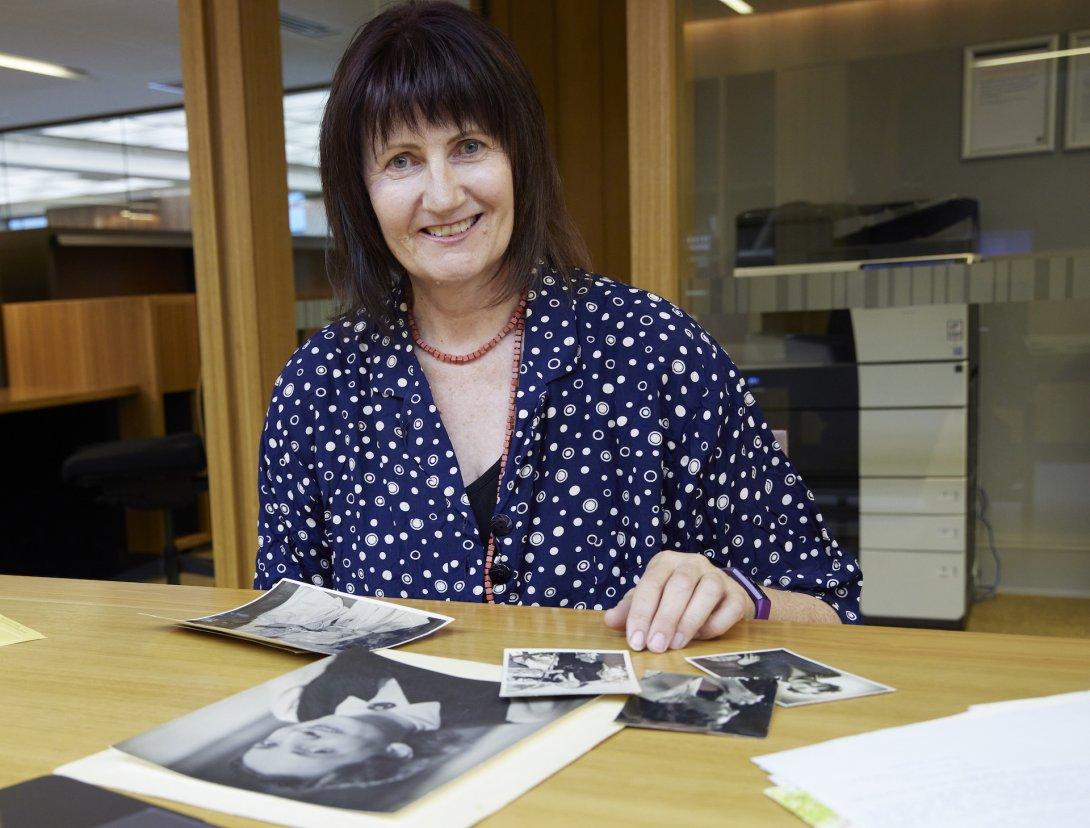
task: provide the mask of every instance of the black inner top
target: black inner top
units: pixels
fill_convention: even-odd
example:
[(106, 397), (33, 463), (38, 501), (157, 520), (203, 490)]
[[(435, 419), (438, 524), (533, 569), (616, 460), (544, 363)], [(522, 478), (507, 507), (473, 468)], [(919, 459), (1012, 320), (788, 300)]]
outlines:
[(475, 516), (482, 545), (487, 546), (490, 530), (490, 524), (497, 502), (497, 491), (500, 469), (500, 462), (498, 458), (495, 463), (477, 479), (466, 487), (471, 507)]

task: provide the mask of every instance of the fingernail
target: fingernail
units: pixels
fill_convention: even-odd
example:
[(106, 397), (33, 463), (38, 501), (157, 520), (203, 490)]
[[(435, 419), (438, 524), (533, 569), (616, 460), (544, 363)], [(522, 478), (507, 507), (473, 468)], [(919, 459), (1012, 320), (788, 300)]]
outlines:
[(657, 632), (651, 638), (649, 644), (649, 649), (654, 652), (660, 653), (665, 651), (666, 647), (666, 640), (665, 635), (660, 632)]
[(637, 630), (631, 634), (629, 641), (630, 645), (633, 650), (639, 651), (644, 648), (645, 640), (645, 635), (643, 631)]
[(674, 634), (671, 644), (671, 649), (678, 649), (682, 647), (684, 643), (684, 636), (679, 632)]

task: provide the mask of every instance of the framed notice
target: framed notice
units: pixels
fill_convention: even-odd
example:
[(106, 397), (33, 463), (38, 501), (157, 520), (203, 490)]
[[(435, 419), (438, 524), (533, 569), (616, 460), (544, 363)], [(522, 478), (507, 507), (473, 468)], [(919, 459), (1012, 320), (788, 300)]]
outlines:
[[(1065, 147), (1069, 149), (1090, 148), (1090, 54), (1082, 54), (1068, 57), (1067, 99), (1067, 122), (1065, 140)], [(1071, 49), (1090, 48), (1090, 29), (1070, 33), (1067, 46)]]
[(1041, 37), (972, 46), (965, 49), (964, 60), (962, 158), (974, 158), (1046, 152), (1055, 149), (1057, 62), (1054, 58), (1037, 58), (1035, 55), (1057, 51), (1059, 35)]

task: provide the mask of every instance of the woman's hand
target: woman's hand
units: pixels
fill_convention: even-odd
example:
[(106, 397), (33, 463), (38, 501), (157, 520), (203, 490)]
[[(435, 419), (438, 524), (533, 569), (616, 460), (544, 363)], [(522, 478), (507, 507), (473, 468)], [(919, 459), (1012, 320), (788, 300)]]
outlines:
[(628, 592), (616, 606), (605, 613), (605, 623), (612, 629), (625, 630), (629, 646), (634, 650), (648, 649), (658, 653), (684, 647), (693, 639), (711, 639), (723, 634), (743, 618), (753, 618), (755, 610), (753, 602), (741, 587), (726, 573), (718, 569), (702, 554), (662, 551), (652, 558), (638, 584)]

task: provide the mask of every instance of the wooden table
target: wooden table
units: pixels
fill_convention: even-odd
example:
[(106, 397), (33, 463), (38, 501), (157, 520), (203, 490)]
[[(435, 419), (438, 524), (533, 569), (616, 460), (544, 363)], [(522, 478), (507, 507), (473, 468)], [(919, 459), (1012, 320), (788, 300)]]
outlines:
[[(801, 824), (761, 794), (767, 779), (749, 758), (841, 736), (958, 713), (971, 704), (1090, 688), (1090, 640), (1062, 639), (873, 627), (827, 627), (768, 622), (743, 623), (723, 639), (689, 648), (685, 655), (782, 646), (899, 689), (895, 694), (775, 711), (768, 739), (759, 740), (628, 729), (610, 739), (486, 821), (486, 825), (644, 825)], [(46, 639), (0, 648), (0, 735), (0, 786), (51, 772), (54, 768), (304, 664), (308, 658), (238, 641), (174, 628), (141, 612), (189, 617), (225, 610), (254, 597), (243, 590), (0, 576), (0, 612), (46, 635)], [(455, 622), (437, 634), (407, 647), (420, 652), (499, 664), (504, 646), (621, 648), (624, 640), (604, 627), (597, 612), (418, 601), (405, 603), (455, 616)], [(636, 668), (694, 672), (679, 654), (633, 653)], [(164, 805), (223, 825), (255, 825), (249, 821), (163, 801)]]

